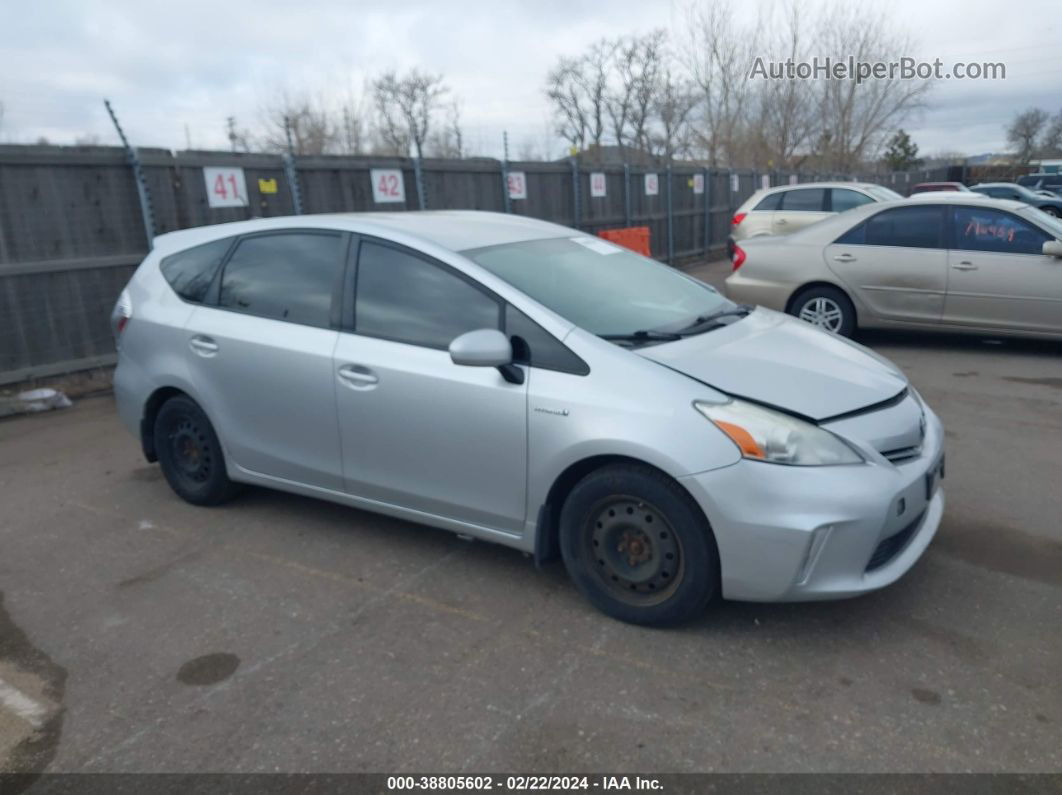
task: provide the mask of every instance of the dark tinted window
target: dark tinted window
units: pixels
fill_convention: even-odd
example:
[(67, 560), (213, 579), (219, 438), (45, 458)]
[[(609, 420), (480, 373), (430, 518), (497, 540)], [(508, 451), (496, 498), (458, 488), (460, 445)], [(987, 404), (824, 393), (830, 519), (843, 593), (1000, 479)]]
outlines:
[(1012, 214), (988, 208), (956, 206), (954, 218), (954, 249), (1021, 254), (1041, 254), (1043, 243), (1053, 238), (1045, 232)]
[(355, 310), (356, 333), (434, 348), (447, 348), (454, 338), (467, 331), (484, 328), (499, 328), (499, 305), (492, 297), (447, 269), (399, 249), (364, 241), (361, 246), (358, 263)]
[(869, 203), (873, 201), (871, 197), (859, 192), (849, 189), (835, 188), (831, 190), (832, 211), (836, 212), (840, 212)]
[(583, 375), (589, 373), (589, 368), (584, 361), (522, 312), (511, 305), (506, 305), (506, 333), (512, 338), (515, 362), (541, 368)]
[(825, 188), (802, 188), (784, 192), (780, 208), (784, 211), (823, 211), (825, 198)]
[(775, 194), (769, 195), (760, 201), (753, 209), (756, 211), (773, 211), (778, 209), (783, 195), (781, 192)]
[(199, 303), (203, 301), (219, 265), (230, 247), (233, 238), (228, 238), (198, 246), (162, 259), (159, 267), (164, 277), (179, 296), (188, 301)]
[(878, 213), (865, 222), (864, 243), (870, 245), (927, 248), (941, 248), (944, 207), (929, 205), (892, 208)]
[(328, 327), (334, 287), (340, 270), (343, 237), (338, 234), (297, 233), (293, 232), (252, 237), (241, 240), (223, 271), (218, 305), (226, 308), (259, 316), (319, 327)]

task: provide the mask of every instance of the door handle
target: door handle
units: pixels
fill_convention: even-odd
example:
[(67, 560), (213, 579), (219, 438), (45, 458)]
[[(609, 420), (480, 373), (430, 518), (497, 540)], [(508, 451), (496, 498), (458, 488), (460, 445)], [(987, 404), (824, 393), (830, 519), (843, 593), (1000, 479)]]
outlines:
[(850, 262), (856, 261), (856, 257), (852, 255), (847, 253), (843, 253), (835, 256), (832, 258), (836, 261), (845, 263)]
[(957, 270), (966, 271), (977, 270), (979, 267), (968, 261), (963, 261), (952, 265), (952, 268)]
[(341, 366), (338, 370), (338, 374), (341, 380), (347, 385), (355, 389), (370, 389), (379, 383), (379, 377), (369, 368), (362, 365), (355, 365), (349, 364)]
[(220, 350), (218, 345), (212, 338), (202, 335), (195, 335), (190, 339), (189, 344), (190, 348), (196, 353), (205, 357), (210, 357), (216, 354)]
[(783, 219), (778, 219), (777, 222), (780, 225), (784, 225), (788, 223), (787, 220)]

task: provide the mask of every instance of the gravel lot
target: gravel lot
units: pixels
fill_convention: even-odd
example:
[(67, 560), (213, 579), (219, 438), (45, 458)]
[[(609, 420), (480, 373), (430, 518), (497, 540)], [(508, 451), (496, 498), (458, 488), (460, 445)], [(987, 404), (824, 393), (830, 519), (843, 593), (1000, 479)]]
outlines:
[[(223, 509), (197, 509), (178, 500), (117, 421), (111, 397), (85, 398), (66, 411), (0, 421), (0, 769), (68, 771), (419, 771), (423, 772), (914, 771), (1062, 771), (1062, 345), (878, 333), (862, 340), (901, 365), (945, 421), (948, 446), (947, 512), (938, 538), (916, 568), (890, 589), (852, 601), (797, 605), (719, 604), (696, 625), (658, 632), (618, 624), (597, 613), (570, 587), (559, 564), (540, 572), (519, 553), (419, 526), (299, 497), (254, 489)], [(718, 281), (725, 264), (696, 269), (703, 278)]]

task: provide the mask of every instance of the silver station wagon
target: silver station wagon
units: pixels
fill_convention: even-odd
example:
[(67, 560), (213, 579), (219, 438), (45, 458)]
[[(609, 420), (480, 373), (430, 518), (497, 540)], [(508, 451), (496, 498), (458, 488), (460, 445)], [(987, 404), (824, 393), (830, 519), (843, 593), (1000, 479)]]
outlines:
[(853, 596), (887, 585), (908, 571), (932, 540), (943, 514), (943, 434), (940, 422), (894, 365), (861, 347), (775, 311), (735, 304), (698, 280), (615, 245), (561, 226), (510, 215), (469, 211), (276, 218), (205, 227), (161, 236), (120, 297), (111, 320), (120, 350), (114, 384), (120, 416), (179, 496), (196, 505), (221, 504), (247, 483), (318, 497), (511, 546), (542, 562), (560, 556), (578, 589), (597, 607), (620, 620), (646, 624), (674, 623), (698, 615), (715, 595), (744, 600), (798, 600)]

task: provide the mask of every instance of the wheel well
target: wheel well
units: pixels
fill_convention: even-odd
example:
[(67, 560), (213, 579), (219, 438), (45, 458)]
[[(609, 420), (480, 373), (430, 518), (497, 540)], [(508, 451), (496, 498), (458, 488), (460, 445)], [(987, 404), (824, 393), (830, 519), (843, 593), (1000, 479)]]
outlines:
[[(537, 522), (534, 557), (537, 566), (560, 558), (559, 531), (559, 517), (563, 505), (575, 485), (587, 475), (598, 469), (615, 464), (634, 464), (652, 469), (673, 480), (669, 474), (642, 460), (624, 455), (598, 455), (581, 460), (567, 467), (556, 479), (549, 490), (545, 503), (540, 507)], [(703, 510), (683, 486), (679, 485), (687, 494), (703, 515)]]
[(834, 283), (823, 281), (815, 281), (803, 285), (794, 291), (790, 297), (785, 308), (785, 312), (790, 314), (797, 301), (802, 295), (810, 290), (818, 288), (828, 288), (836, 290), (842, 293), (852, 305), (855, 318), (858, 325), (858, 310), (852, 298), (845, 289)]
[(154, 425), (159, 411), (164, 403), (171, 398), (177, 396), (186, 396), (185, 392), (173, 387), (164, 387), (156, 390), (146, 401), (141, 421), (140, 430), (142, 448), (146, 459), (150, 462), (157, 462), (157, 454), (154, 441)]

